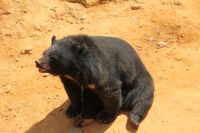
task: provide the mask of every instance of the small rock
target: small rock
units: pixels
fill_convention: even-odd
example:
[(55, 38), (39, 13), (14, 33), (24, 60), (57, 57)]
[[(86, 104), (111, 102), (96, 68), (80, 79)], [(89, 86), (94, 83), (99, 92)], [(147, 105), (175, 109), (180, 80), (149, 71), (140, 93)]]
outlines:
[(161, 48), (169, 46), (168, 45), (168, 43), (164, 41), (161, 41), (158, 43), (157, 44), (158, 47), (156, 48)]
[(6, 33), (5, 36), (8, 37), (12, 37), (12, 34)]
[(50, 32), (53, 30), (51, 29), (46, 30), (49, 32)]
[(168, 39), (172, 39), (171, 35), (170, 37), (169, 35)]
[(26, 9), (25, 11), (24, 9), (23, 13), (27, 13)]
[(49, 75), (48, 73), (45, 73), (41, 76), (46, 77), (50, 76)]
[(131, 9), (134, 10), (138, 10), (142, 9), (142, 6), (138, 4), (133, 4), (135, 5), (131, 6)]
[(80, 19), (82, 20), (86, 20), (88, 17), (88, 15), (87, 14), (83, 14)]
[(12, 111), (13, 109), (13, 107), (11, 106), (7, 106), (8, 111)]
[(146, 40), (148, 41), (154, 41), (156, 40), (152, 37), (151, 37)]
[(19, 62), (19, 58), (15, 58), (15, 61), (18, 62)]
[(3, 92), (7, 93), (10, 93), (10, 89), (8, 89)]
[(30, 46), (24, 49), (23, 50), (22, 52), (21, 50), (21, 54), (30, 54), (28, 55), (32, 54), (32, 49), (34, 49)]
[(182, 61), (184, 59), (182, 58), (176, 58), (177, 61)]
[[(100, 2), (99, 0), (81, 0), (81, 2), (86, 8), (92, 6), (99, 4)], [(101, 1), (101, 3), (102, 2), (104, 1)]]
[(30, 36), (28, 37), (34, 37), (38, 35), (36, 33), (32, 33), (28, 35)]
[(178, 1), (176, 1), (175, 0), (174, 5), (178, 6), (182, 6), (182, 3)]
[(10, 84), (7, 84), (3, 85), (1, 89), (0, 88), (0, 93), (10, 93), (11, 85)]
[(79, 30), (83, 30), (84, 28), (85, 27), (80, 27)]
[(142, 46), (140, 44), (136, 44), (136, 46), (139, 51), (142, 50)]
[(137, 49), (138, 48), (142, 48), (142, 46), (138, 44), (136, 44)]
[(184, 38), (185, 35), (184, 34), (180, 34), (180, 37)]
[(143, 26), (142, 24), (138, 24), (138, 25), (141, 29)]
[(8, 11), (6, 11), (1, 13), (0, 14), (1, 15), (10, 15), (12, 13)]
[(54, 88), (59, 89), (63, 89), (61, 87), (57, 87), (57, 86)]

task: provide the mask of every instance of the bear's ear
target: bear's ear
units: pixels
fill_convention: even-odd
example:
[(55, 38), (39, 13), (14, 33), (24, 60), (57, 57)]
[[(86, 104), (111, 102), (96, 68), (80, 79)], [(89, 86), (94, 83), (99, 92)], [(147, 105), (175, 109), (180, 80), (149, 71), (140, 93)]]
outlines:
[(80, 44), (79, 44), (75, 46), (75, 51), (77, 55), (78, 53), (79, 57), (81, 55), (86, 55), (84, 54), (88, 53), (88, 48), (86, 44), (84, 43)]
[(53, 34), (51, 41), (51, 45), (53, 45), (56, 40), (56, 36), (54, 35)]

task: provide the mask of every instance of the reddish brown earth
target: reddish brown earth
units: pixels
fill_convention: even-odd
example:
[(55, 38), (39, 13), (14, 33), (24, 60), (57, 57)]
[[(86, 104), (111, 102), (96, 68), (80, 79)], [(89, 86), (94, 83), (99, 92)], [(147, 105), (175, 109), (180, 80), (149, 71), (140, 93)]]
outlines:
[(66, 94), (58, 78), (53, 76), (40, 74), (35, 67), (34, 61), (41, 56), (42, 51), (49, 47), (51, 36), (55, 34), (59, 38), (67, 35), (84, 33), (92, 35), (103, 35), (119, 37), (128, 41), (137, 51), (151, 73), (155, 81), (155, 98), (154, 103), (147, 117), (142, 123), (137, 132), (142, 133), (200, 133), (200, 33), (200, 0), (137, 0), (110, 2), (106, 4), (85, 8), (81, 5), (76, 3), (70, 3), (63, 0), (53, 0), (55, 1), (43, 0), (39, 1), (33, 0), (1, 0), (0, 3), (0, 133), (7, 133), (76, 133), (80, 132), (89, 133), (119, 133), (134, 132), (125, 115), (119, 115), (117, 119), (112, 123), (107, 125), (96, 123), (90, 125), (80, 130), (74, 130), (72, 120), (67, 118), (64, 113), (68, 103)]

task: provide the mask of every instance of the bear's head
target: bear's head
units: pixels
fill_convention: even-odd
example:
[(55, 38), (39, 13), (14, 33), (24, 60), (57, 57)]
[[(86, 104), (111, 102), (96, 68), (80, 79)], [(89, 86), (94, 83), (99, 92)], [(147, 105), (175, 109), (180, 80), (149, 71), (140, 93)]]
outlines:
[(49, 48), (43, 52), (43, 57), (34, 62), (36, 63), (36, 66), (39, 70), (39, 72), (44, 73), (49, 73), (53, 75), (76, 75), (80, 70), (80, 66), (81, 62), (89, 53), (88, 46), (85, 44), (89, 42), (88, 41), (86, 36), (73, 37), (73, 36), (66, 37), (57, 41), (56, 36), (53, 36), (51, 41), (51, 45), (50, 48)]

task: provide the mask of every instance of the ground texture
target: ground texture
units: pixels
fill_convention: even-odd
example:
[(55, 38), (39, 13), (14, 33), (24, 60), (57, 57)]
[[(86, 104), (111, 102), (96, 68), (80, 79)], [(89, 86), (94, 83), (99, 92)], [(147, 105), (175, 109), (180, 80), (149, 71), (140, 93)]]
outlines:
[(43, 50), (49, 47), (51, 35), (55, 35), (59, 38), (67, 35), (83, 33), (93, 35), (99, 35), (116, 36), (128, 41), (134, 47), (141, 57), (154, 79), (155, 83), (155, 98), (154, 103), (147, 117), (142, 123), (137, 132), (140, 133), (200, 133), (200, 33), (200, 0), (132, 0), (111, 2), (101, 5), (85, 8), (81, 4), (75, 3), (70, 3), (63, 0), (56, 0), (52, 1), (46, 0), (0, 0), (0, 133), (20, 133), (24, 132), (29, 133), (96, 133), (119, 133), (134, 132), (128, 121), (126, 115), (122, 114), (112, 123), (107, 125), (95, 123), (80, 130), (73, 128), (73, 121), (64, 115), (64, 111), (69, 103), (67, 96), (58, 78), (45, 74), (40, 74), (35, 67), (34, 61), (41, 56)]

